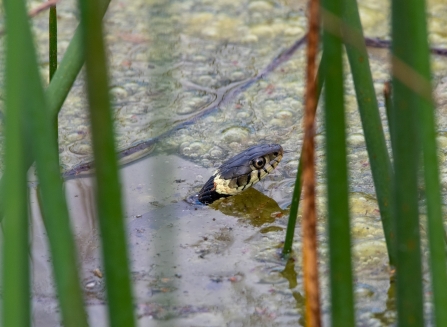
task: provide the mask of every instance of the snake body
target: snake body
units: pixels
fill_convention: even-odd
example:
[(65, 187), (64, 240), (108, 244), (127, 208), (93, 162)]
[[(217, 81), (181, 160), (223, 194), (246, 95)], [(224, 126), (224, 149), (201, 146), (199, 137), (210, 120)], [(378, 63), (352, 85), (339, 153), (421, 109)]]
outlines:
[(214, 173), (204, 185), (198, 194), (198, 200), (202, 203), (207, 205), (221, 198), (237, 194), (250, 187), (262, 179), (274, 170), (283, 157), (283, 148), (278, 144), (264, 144), (251, 147), (223, 163)]

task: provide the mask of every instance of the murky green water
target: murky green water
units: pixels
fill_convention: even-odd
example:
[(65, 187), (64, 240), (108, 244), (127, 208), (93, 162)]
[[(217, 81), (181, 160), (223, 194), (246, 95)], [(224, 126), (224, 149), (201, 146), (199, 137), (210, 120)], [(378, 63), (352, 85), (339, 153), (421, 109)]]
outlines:
[[(153, 150), (152, 155), (124, 168), (122, 172), (137, 312), (141, 326), (288, 326), (302, 321), (303, 296), (299, 228), (294, 246), (296, 260), (287, 264), (278, 257), (278, 248), (283, 240), (289, 204), (302, 140), (301, 124), (304, 87), (304, 48), (299, 49), (287, 62), (243, 90), (240, 86), (261, 72), (279, 54), (302, 36), (306, 28), (306, 1), (150, 1), (136, 0), (131, 2), (113, 1), (105, 22), (107, 36), (114, 115), (116, 119), (117, 141), (120, 151), (155, 138), (154, 146), (134, 155), (134, 159)], [(352, 212), (353, 246), (358, 326), (391, 326), (394, 322), (393, 290), (390, 285), (386, 251), (367, 155), (351, 79), (346, 80), (346, 91)], [(196, 208), (184, 202), (185, 198), (201, 187), (216, 166), (229, 157), (252, 145), (262, 142), (279, 143), (288, 151), (275, 173), (250, 192), (225, 200), (215, 208)], [(91, 178), (67, 180), (66, 187), (79, 247), (83, 280), (92, 326), (106, 326), (105, 298)], [(66, 172), (92, 159), (90, 133), (82, 78), (78, 79), (59, 116), (60, 153)], [(35, 326), (55, 326), (59, 324), (43, 227), (33, 198), (33, 241)], [(440, 159), (445, 204), (447, 199), (447, 169), (445, 165), (447, 144), (447, 58), (433, 56), (434, 91), (438, 102)], [(329, 300), (326, 262), (328, 258), (325, 223), (323, 127), (319, 126), (317, 132), (319, 234), (324, 322), (328, 322)], [(388, 39), (389, 31), (388, 1), (359, 1), (366, 36)], [(447, 4), (440, 0), (431, 0), (429, 10), (430, 39), (434, 46), (447, 47)], [(60, 58), (65, 50), (78, 20), (74, 1), (62, 1), (58, 7)], [(386, 127), (382, 88), (389, 77), (386, 50), (370, 49), (370, 59), (383, 122)], [(41, 55), (42, 73), (47, 78), (47, 24), (45, 14), (34, 19), (37, 42)], [(203, 112), (209, 113), (187, 125), (182, 125)], [(169, 133), (178, 126), (184, 127)]]

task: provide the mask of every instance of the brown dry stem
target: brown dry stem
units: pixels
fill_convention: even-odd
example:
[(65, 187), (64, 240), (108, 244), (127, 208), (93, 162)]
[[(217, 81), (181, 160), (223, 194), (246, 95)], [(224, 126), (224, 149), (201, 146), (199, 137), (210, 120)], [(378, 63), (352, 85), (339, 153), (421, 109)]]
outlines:
[(321, 326), (320, 300), (319, 295), (318, 267), (316, 229), (315, 181), (315, 157), (314, 159), (315, 147), (314, 139), (315, 133), (315, 115), (317, 103), (316, 59), (318, 50), (319, 18), (319, 0), (309, 0), (309, 28), (307, 48), (307, 65), (306, 88), (304, 121), (303, 125), (304, 129), (303, 156), (303, 209), (302, 229), (303, 235), (303, 261), (306, 308), (305, 314), (306, 326), (317, 327)]

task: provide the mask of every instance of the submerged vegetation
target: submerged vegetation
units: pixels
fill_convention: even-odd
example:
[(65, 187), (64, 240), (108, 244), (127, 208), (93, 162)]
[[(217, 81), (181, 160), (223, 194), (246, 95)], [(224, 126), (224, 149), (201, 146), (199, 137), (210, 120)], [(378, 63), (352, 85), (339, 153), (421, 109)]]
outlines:
[[(229, 77), (211, 86), (180, 80), (194, 96), (190, 103), (203, 109), (197, 113), (181, 107), (184, 118), (170, 122), (167, 114), (154, 122), (146, 122), (148, 110), (138, 114), (119, 113), (130, 119), (140, 119), (151, 125), (162, 124), (161, 132), (123, 149), (117, 140), (111, 107), (108, 55), (101, 21), (109, 4), (108, 0), (79, 0), (80, 23), (58, 65), (57, 58), (57, 5), (49, 6), (49, 85), (44, 88), (25, 0), (4, 0), (5, 29), (4, 94), (4, 172), (0, 184), (0, 210), (3, 228), (2, 274), (2, 326), (32, 326), (31, 285), (29, 199), (26, 180), (29, 168), (34, 162), (38, 183), (38, 203), (47, 235), (60, 314), (63, 326), (88, 326), (91, 322), (87, 314), (76, 243), (64, 190), (57, 136), (58, 114), (85, 62), (85, 89), (87, 94), (95, 172), (95, 202), (101, 239), (109, 326), (137, 326), (136, 311), (129, 260), (131, 248), (127, 239), (123, 195), (119, 179), (118, 159), (152, 148), (161, 138), (190, 127), (201, 119), (218, 108), (225, 110), (228, 102), (238, 98), (237, 110), (250, 101), (237, 97), (245, 90), (264, 79), (278, 67), (288, 61), (307, 40), (307, 80), (305, 92), (304, 141), (300, 152), (298, 168), (289, 211), (284, 211), (275, 203), (250, 202), (256, 191), (222, 202), (222, 212), (257, 220), (254, 226), (261, 226), (259, 218), (272, 221), (286, 213), (290, 215), (282, 251), (282, 265), (287, 265), (281, 273), (292, 289), (297, 287), (298, 274), (293, 270), (293, 261), (302, 255), (293, 251), (294, 238), (303, 237), (304, 299), (292, 291), (295, 301), (306, 307), (303, 324), (320, 327), (322, 320), (318, 268), (318, 226), (322, 221), (317, 219), (315, 156), (316, 113), (319, 97), (323, 100), (324, 149), (327, 208), (327, 236), (329, 265), (330, 319), (333, 326), (354, 326), (356, 318), (349, 200), (349, 150), (344, 81), (352, 77), (368, 157), (389, 259), (390, 283), (396, 281), (395, 296), (398, 326), (447, 325), (447, 280), (444, 224), (438, 153), (436, 141), (437, 131), (430, 68), (430, 56), (424, 0), (393, 0), (391, 8), (391, 81), (385, 95), (391, 149), (387, 148), (386, 133), (383, 127), (358, 8), (356, 0), (311, 1), (308, 32), (279, 54), (263, 69), (253, 69), (253, 73), (231, 83)], [(430, 300), (434, 305), (429, 318), (423, 316), (424, 292), (423, 268), (420, 202), (422, 196), (427, 215), (427, 232)], [(226, 128), (219, 136), (224, 141), (241, 146), (241, 140), (255, 128), (244, 121), (251, 113), (239, 112), (235, 115), (241, 122), (241, 126)], [(173, 90), (172, 67), (164, 67), (161, 74), (167, 79), (147, 92), (158, 101)], [(182, 153), (208, 152), (222, 160), (225, 156), (224, 150), (209, 147), (206, 151), (198, 144), (184, 142), (180, 146)], [(164, 40), (153, 40), (153, 45), (160, 47), (153, 61), (162, 62), (162, 58), (169, 57), (168, 64), (172, 64), (173, 50), (164, 48)], [(267, 115), (266, 120), (275, 121), (276, 129), (284, 129), (283, 123), (299, 116), (280, 111), (285, 119)], [(82, 162), (65, 171), (65, 176), (75, 175), (93, 167), (91, 163)], [(294, 235), (301, 199), (303, 203), (302, 235)], [(161, 192), (168, 179), (157, 174), (157, 192)], [(261, 229), (261, 233), (283, 232), (282, 227), (270, 226)], [(173, 250), (166, 260), (173, 270), (177, 267)], [(228, 242), (232, 239), (224, 230), (215, 240)], [(161, 273), (157, 278), (167, 285), (170, 281)], [(292, 128), (285, 133), (284, 139), (297, 132)], [(164, 238), (174, 245), (176, 240), (169, 234)], [(251, 3), (266, 10), (268, 4)], [(343, 48), (349, 65), (343, 65)], [(166, 38), (171, 37), (171, 27), (167, 27)], [(227, 277), (233, 283), (240, 275)], [(321, 51), (318, 69), (316, 63), (319, 49)], [(168, 103), (174, 106), (181, 95)], [(169, 287), (165, 285), (158, 291), (164, 293)], [(213, 277), (217, 284), (223, 277)], [(264, 142), (269, 136), (260, 133)], [(207, 254), (199, 251), (201, 260)], [(122, 66), (131, 66), (123, 59)], [(275, 87), (270, 83), (267, 93)], [(260, 316), (265, 312), (255, 309)]]

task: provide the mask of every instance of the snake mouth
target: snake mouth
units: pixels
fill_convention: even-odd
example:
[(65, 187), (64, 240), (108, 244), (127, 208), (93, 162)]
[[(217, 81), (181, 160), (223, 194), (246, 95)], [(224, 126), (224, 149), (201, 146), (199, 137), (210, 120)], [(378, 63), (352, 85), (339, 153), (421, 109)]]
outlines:
[(205, 204), (210, 204), (220, 198), (237, 194), (250, 187), (264, 178), (274, 170), (281, 160), (284, 152), (280, 144), (264, 144), (252, 147), (230, 159), (221, 165), (204, 185), (198, 195), (198, 200)]

